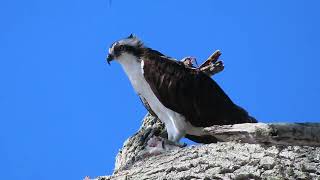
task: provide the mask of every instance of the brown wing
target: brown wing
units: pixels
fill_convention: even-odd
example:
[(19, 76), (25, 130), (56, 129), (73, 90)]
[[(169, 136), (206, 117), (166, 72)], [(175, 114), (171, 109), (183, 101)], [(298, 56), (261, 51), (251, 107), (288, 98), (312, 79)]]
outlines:
[(144, 62), (144, 76), (153, 91), (162, 104), (168, 108), (185, 116), (187, 121), (188, 121), (193, 125), (199, 127), (206, 127), (214, 125), (233, 124), (237, 123), (254, 122), (255, 120), (249, 116), (247, 112), (238, 106), (234, 104), (228, 96), (224, 92), (215, 81), (200, 71), (184, 67), (183, 63), (172, 60), (164, 56), (161, 56), (153, 50), (146, 49), (142, 57), (141, 57)]

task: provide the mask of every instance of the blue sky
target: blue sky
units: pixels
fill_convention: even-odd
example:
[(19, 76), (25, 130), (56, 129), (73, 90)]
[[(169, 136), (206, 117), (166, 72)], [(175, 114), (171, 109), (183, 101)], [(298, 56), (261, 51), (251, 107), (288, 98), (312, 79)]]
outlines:
[(1, 21), (0, 38), (0, 79), (1, 85), (0, 92), (0, 159), (1, 179), (43, 179), (47, 180), (64, 179), (81, 179), (86, 175), (94, 176), (111, 174), (115, 156), (125, 139), (137, 130), (146, 111), (135, 94), (126, 76), (118, 64), (107, 65), (105, 59), (108, 47), (114, 41), (134, 33), (138, 36), (149, 46), (175, 58), (181, 58), (189, 55), (196, 56), (200, 63), (215, 50), (220, 48), (226, 69), (214, 78), (234, 101), (249, 111), (254, 117), (263, 122), (319, 122), (320, 118), (319, 104), (320, 98), (320, 70), (320, 46), (319, 1), (268, 0), (254, 1), (215, 1), (211, 0), (195, 1), (187, 0), (181, 1), (159, 0), (151, 1), (97, 0), (93, 1), (75, 0), (64, 1), (16, 0), (1, 0), (0, 5), (0, 17)]

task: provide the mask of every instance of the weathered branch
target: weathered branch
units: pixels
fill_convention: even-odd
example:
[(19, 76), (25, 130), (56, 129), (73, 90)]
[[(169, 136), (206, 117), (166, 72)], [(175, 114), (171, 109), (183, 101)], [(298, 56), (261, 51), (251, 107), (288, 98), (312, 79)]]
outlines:
[(140, 180), (144, 179), (157, 180), (196, 179), (213, 180), (247, 180), (251, 179), (258, 180), (279, 180), (288, 179), (315, 180), (320, 178), (320, 147), (298, 146), (266, 146), (258, 144), (252, 144), (227, 142), (213, 144), (192, 146), (172, 151), (168, 151), (160, 154), (144, 158), (134, 164), (128, 169), (123, 170), (111, 176), (102, 176), (96, 179), (101, 180)]
[[(271, 146), (276, 145), (285, 145), (298, 146), (296, 145), (315, 146), (320, 147), (320, 123), (273, 123), (269, 124), (261, 123), (248, 123), (244, 124), (240, 124), (208, 127), (203, 130), (207, 135), (208, 139), (210, 136), (215, 138), (219, 141), (225, 142), (229, 141), (230, 142), (245, 143), (267, 145)], [(144, 118), (143, 123), (139, 131), (125, 142), (123, 147), (116, 157), (115, 173), (131, 168), (135, 163), (145, 158), (145, 156), (141, 156), (146, 153), (147, 142), (152, 136), (164, 134), (165, 132), (164, 124), (157, 118), (149, 114)], [(161, 136), (165, 138), (165, 135)]]
[(211, 144), (187, 147), (148, 156), (139, 156), (144, 150), (144, 145), (150, 130), (149, 128), (158, 129), (163, 129), (161, 122), (150, 115), (145, 117), (143, 125), (137, 134), (126, 141), (123, 148), (119, 153), (117, 157), (116, 168), (113, 176), (102, 176), (96, 179), (102, 180), (121, 179), (229, 179), (320, 179), (320, 123), (273, 123), (269, 124), (261, 123), (251, 123), (208, 127), (204, 130), (207, 134), (215, 137), (220, 141), (231, 141)]
[(246, 123), (244, 124), (239, 124), (218, 126), (214, 126), (206, 128), (204, 130), (206, 134), (213, 136), (219, 140), (217, 141), (229, 141), (245, 143), (258, 144), (281, 145), (292, 145), (315, 146), (320, 146), (320, 123), (273, 123), (269, 124), (261, 123)]

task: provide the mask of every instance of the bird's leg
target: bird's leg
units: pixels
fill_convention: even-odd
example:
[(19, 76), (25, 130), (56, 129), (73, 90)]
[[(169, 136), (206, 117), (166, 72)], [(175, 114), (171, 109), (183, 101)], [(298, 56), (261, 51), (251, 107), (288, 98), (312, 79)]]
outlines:
[(169, 145), (170, 146), (175, 146), (181, 148), (185, 147), (188, 145), (185, 143), (181, 143), (172, 141), (168, 139), (163, 139), (164, 144), (163, 145), (165, 148), (167, 148), (165, 147)]
[(171, 123), (167, 123), (166, 125), (166, 129), (168, 134), (168, 139), (164, 139), (165, 142), (164, 143), (168, 145), (181, 147), (185, 147), (187, 145), (184, 143), (179, 143), (179, 140), (185, 135), (184, 131), (183, 131), (176, 129), (177, 125), (171, 124), (172, 122)]

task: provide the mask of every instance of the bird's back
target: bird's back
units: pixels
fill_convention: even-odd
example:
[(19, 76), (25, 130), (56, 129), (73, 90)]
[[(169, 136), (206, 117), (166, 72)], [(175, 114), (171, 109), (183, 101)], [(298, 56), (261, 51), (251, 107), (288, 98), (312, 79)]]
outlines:
[(164, 56), (161, 56), (153, 51), (146, 51), (144, 57), (144, 76), (153, 91), (162, 104), (168, 108), (185, 116), (186, 120), (190, 122), (193, 125), (199, 127), (206, 127), (214, 125), (220, 125), (241, 123), (256, 122), (254, 118), (250, 117), (246, 111), (242, 108), (233, 103), (231, 99), (226, 94), (215, 81), (200, 71), (193, 69), (187, 68), (182, 64), (180, 62), (174, 61)]

